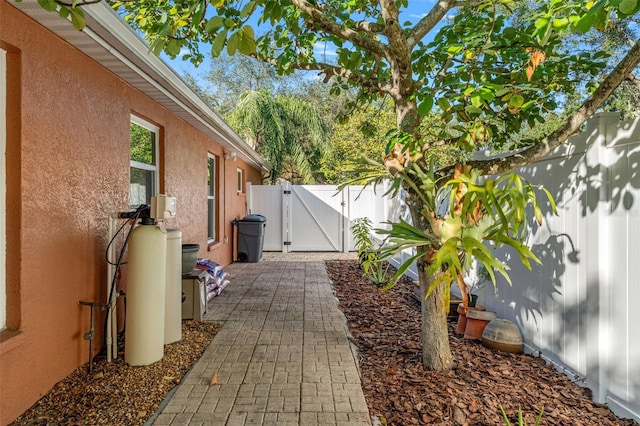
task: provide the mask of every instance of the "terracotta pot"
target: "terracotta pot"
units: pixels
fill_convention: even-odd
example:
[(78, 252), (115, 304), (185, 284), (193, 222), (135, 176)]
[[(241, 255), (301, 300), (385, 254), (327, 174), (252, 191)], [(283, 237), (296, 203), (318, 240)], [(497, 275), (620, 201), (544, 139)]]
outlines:
[(457, 308), (458, 318), (458, 322), (455, 331), (459, 334), (464, 334), (465, 332), (467, 321), (467, 311), (470, 310), (484, 311), (486, 307), (479, 305), (472, 307), (468, 307), (466, 310), (463, 303), (459, 303)]
[(464, 338), (469, 339), (482, 340), (482, 334), (485, 328), (490, 321), (496, 318), (495, 312), (491, 312), (475, 309), (469, 309), (466, 315), (467, 319), (464, 335)]
[(516, 324), (511, 321), (504, 319), (494, 319), (489, 322), (482, 334), (482, 343), (487, 347), (501, 351), (513, 353), (521, 353), (523, 350), (523, 339), (520, 331)]
[(463, 303), (459, 303), (457, 308), (458, 318), (458, 322), (455, 331), (459, 334), (464, 334), (464, 333), (466, 326), (466, 320), (467, 322), (466, 314), (467, 310), (464, 308), (464, 304)]

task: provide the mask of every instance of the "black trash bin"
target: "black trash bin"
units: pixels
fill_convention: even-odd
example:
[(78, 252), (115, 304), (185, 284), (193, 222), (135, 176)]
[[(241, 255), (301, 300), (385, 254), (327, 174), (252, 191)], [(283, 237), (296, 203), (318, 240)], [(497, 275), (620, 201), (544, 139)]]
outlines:
[(256, 263), (261, 259), (263, 250), (264, 235), (266, 226), (266, 218), (261, 215), (253, 214), (237, 220), (235, 222), (238, 229), (238, 256), (237, 261), (244, 262)]

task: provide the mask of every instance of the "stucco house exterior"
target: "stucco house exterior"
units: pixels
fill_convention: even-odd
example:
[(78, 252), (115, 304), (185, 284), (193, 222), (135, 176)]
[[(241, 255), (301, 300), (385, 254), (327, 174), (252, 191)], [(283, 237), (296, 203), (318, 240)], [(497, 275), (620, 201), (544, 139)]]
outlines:
[[(225, 265), (232, 261), (232, 220), (247, 215), (246, 184), (258, 184), (268, 165), (161, 60), (149, 53), (147, 45), (103, 2), (86, 7), (87, 28), (79, 33), (70, 22), (42, 9), (35, 0), (20, 2), (0, 0), (0, 229), (0, 424), (7, 424), (32, 405), (55, 384), (88, 360), (89, 348), (82, 335), (90, 328), (88, 309), (78, 304), (79, 300), (105, 302), (107, 284), (105, 254), (109, 214), (125, 210), (159, 192), (177, 197), (177, 216), (166, 223), (168, 227), (181, 229), (183, 242), (200, 244), (199, 255)], [(130, 142), (134, 129), (146, 136), (152, 155), (145, 159), (134, 158)], [(96, 327), (96, 353), (103, 342), (102, 325)], [(104, 314), (97, 315), (96, 324), (102, 324)]]

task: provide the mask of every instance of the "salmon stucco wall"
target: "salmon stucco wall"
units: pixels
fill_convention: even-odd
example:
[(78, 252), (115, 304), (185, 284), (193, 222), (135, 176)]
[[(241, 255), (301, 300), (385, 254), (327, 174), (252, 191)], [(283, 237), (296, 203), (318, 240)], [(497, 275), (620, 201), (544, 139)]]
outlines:
[[(226, 266), (231, 260), (231, 243), (223, 237), (231, 233), (231, 220), (245, 215), (245, 196), (235, 191), (236, 166), (245, 167), (245, 178), (260, 183), (260, 172), (238, 159), (237, 163), (223, 162), (223, 147), (191, 127), (19, 11), (6, 1), (0, 0), (0, 47), (10, 51), (8, 68), (20, 74), (9, 81), (8, 115), (20, 123), (9, 123), (7, 157), (7, 253), (7, 297), (8, 329), (0, 331), (0, 424), (7, 424), (32, 405), (55, 384), (88, 360), (88, 343), (82, 336), (89, 328), (89, 308), (78, 305), (79, 301), (102, 302), (106, 300), (106, 267), (104, 258), (107, 241), (107, 218), (112, 212), (129, 210), (129, 115), (134, 114), (158, 125), (161, 130), (160, 152), (161, 192), (177, 197), (177, 217), (166, 222), (168, 227), (182, 229), (184, 242), (198, 242), (201, 247), (200, 254)], [(207, 241), (207, 153), (218, 156), (220, 163), (218, 227), (222, 239), (209, 247)], [(104, 314), (96, 316), (96, 352), (102, 347)]]

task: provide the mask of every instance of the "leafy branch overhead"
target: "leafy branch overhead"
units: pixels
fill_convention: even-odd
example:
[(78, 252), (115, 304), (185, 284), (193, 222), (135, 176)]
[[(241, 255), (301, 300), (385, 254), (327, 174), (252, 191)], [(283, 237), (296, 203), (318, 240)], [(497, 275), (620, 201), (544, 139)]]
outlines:
[[(188, 51), (183, 57), (197, 64), (204, 59), (203, 46), (209, 45), (214, 58), (223, 51), (246, 54), (271, 63), (285, 74), (297, 69), (317, 71), (333, 82), (336, 93), (352, 84), (360, 89), (364, 100), (388, 96), (395, 102), (399, 122), (408, 133), (415, 134), (424, 116), (432, 112), (439, 112), (449, 126), (443, 128), (438, 140), (425, 141), (425, 149), (442, 140), (472, 149), (485, 144), (507, 145), (510, 136), (524, 125), (534, 127), (558, 108), (556, 93), (568, 93), (583, 85), (594, 89), (601, 80), (606, 54), (598, 52), (573, 53), (561, 43), (568, 32), (581, 33), (604, 29), (637, 13), (640, 8), (638, 0), (562, 1), (531, 1), (531, 15), (524, 18), (513, 15), (523, 3), (510, 0), (440, 0), (417, 23), (401, 22), (401, 10), (407, 5), (391, 1), (315, 2), (296, 0), (286, 3), (274, 1), (144, 0), (139, 1), (115, 1), (110, 4), (133, 26), (146, 35), (155, 54), (165, 51), (171, 58)], [(43, 7), (71, 17), (78, 28), (85, 24), (81, 6), (95, 1), (68, 2), (56, 0), (38, 0)], [(335, 50), (336, 59), (328, 61), (318, 49), (322, 45)], [(633, 66), (622, 75), (605, 82), (617, 86), (632, 70)], [(494, 172), (504, 171), (514, 165), (501, 164)], [(531, 151), (531, 156), (537, 158), (541, 153)]]

